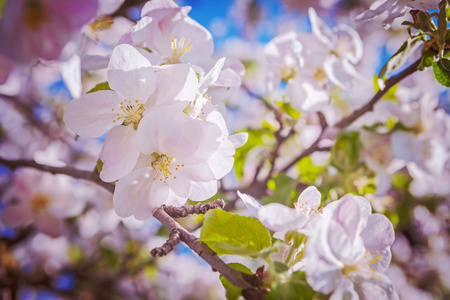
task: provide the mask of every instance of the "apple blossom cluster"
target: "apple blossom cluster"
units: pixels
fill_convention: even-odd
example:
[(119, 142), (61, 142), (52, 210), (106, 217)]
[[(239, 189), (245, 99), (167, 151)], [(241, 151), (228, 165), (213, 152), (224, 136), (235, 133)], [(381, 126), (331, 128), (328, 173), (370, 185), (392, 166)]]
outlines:
[(150, 1), (143, 7), (140, 21), (123, 36), (119, 45), (114, 48), (107, 69), (107, 82), (109, 89), (92, 92), (72, 101), (67, 105), (64, 120), (68, 127), (81, 137), (99, 137), (107, 133), (100, 157), (102, 164), (100, 178), (106, 182), (116, 182), (114, 197), (114, 206), (118, 215), (122, 217), (134, 216), (139, 220), (148, 219), (160, 205), (182, 205), (189, 199), (200, 202), (217, 194), (217, 181), (232, 170), (234, 150), (246, 142), (245, 132), (230, 137), (223, 117), (213, 102), (218, 102), (228, 95), (228, 90), (240, 86), (242, 67), (235, 62), (230, 64), (225, 58), (216, 61), (212, 58), (213, 42), (210, 33), (187, 15), (190, 7), (180, 7), (171, 1)]
[(266, 205), (262, 205), (255, 199), (250, 196), (237, 192), (251, 214), (260, 220), (263, 225), (275, 232), (274, 237), (284, 239), (292, 231), (300, 233), (306, 237), (304, 242), (297, 248), (299, 260), (293, 267), (294, 271), (301, 270), (305, 271), (308, 284), (316, 291), (326, 294), (332, 294), (330, 299), (398, 299), (392, 283), (388, 277), (383, 274), (387, 269), (391, 260), (391, 246), (394, 241), (394, 231), (392, 223), (384, 215), (377, 213), (372, 214), (372, 209), (368, 200), (362, 197), (349, 194), (320, 208), (321, 195), (315, 186), (310, 186), (301, 193), (293, 209), (279, 203), (270, 203)]

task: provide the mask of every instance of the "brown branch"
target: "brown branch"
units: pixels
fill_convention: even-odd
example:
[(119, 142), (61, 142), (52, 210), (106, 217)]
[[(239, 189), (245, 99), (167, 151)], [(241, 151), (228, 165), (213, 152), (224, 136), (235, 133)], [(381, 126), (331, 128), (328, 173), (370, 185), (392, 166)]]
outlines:
[(219, 199), (212, 202), (206, 203), (199, 203), (195, 205), (181, 206), (182, 207), (166, 206), (164, 205), (162, 206), (164, 210), (167, 214), (173, 218), (182, 218), (192, 214), (204, 214), (209, 210), (218, 208), (223, 209), (225, 205), (225, 204), (224, 200)]
[(34, 161), (22, 160), (7, 160), (0, 157), (0, 164), (5, 166), (12, 170), (14, 170), (18, 168), (27, 167), (33, 168), (41, 171), (48, 172), (54, 174), (64, 174), (76, 178), (91, 181), (101, 186), (111, 192), (115, 191), (114, 190), (114, 185), (103, 181), (99, 178), (98, 171), (91, 172), (77, 169), (70, 167), (56, 167), (40, 164)]
[(158, 257), (164, 256), (171, 252), (176, 246), (180, 241), (180, 233), (177, 228), (174, 228), (170, 231), (169, 238), (161, 247), (153, 248), (150, 253), (153, 257), (160, 256)]
[(159, 207), (153, 215), (157, 219), (170, 231), (176, 229), (180, 232), (181, 240), (187, 245), (196, 253), (205, 260), (208, 264), (212, 266), (213, 271), (217, 271), (235, 286), (244, 289), (254, 290), (257, 294), (262, 292), (245, 280), (242, 273), (232, 268), (226, 264), (219, 258), (215, 252), (204, 243), (200, 241), (193, 235), (180, 225), (165, 212), (163, 207)]
[(377, 92), (369, 102), (362, 107), (340, 121), (334, 126), (340, 129), (344, 128), (351, 124), (354, 121), (367, 112), (373, 110), (374, 105), (387, 93), (389, 89), (395, 85), (408, 76), (416, 72), (418, 67), (420, 63), (420, 59), (414, 63), (400, 73), (392, 77), (385, 82), (385, 87)]

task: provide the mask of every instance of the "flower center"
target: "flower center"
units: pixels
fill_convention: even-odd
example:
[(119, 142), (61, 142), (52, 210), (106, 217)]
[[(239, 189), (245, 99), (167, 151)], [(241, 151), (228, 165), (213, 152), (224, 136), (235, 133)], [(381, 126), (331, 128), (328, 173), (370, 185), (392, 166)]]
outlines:
[(325, 69), (319, 68), (318, 67), (316, 71), (313, 75), (313, 76), (317, 81), (322, 83), (326, 80), (327, 76), (324, 70)]
[[(156, 173), (152, 180), (156, 181), (159, 176), (159, 181), (166, 183), (166, 182), (172, 174), (172, 172), (176, 172), (179, 168), (184, 167), (184, 163), (180, 165), (173, 162), (177, 159), (168, 156), (164, 154), (159, 154), (155, 152), (151, 155), (156, 159), (151, 164), (154, 170), (155, 168), (156, 172)], [(173, 176), (173, 179), (176, 179), (176, 176)], [(161, 178), (159, 175), (162, 174)]]
[(296, 72), (294, 68), (290, 67), (279, 67), (281, 76), (281, 80), (285, 82), (289, 82), (288, 81), (296, 76)]
[[(137, 99), (134, 103), (131, 101), (126, 99), (122, 102), (121, 102), (119, 107), (121, 111), (120, 111), (115, 115), (117, 115), (117, 119), (113, 120), (114, 123), (120, 121), (118, 120), (122, 120), (124, 125), (126, 126), (132, 124), (135, 130), (137, 127), (139, 123), (143, 116), (145, 109), (142, 104), (141, 105)], [(115, 111), (115, 108), (113, 108), (112, 111)]]
[(368, 250), (366, 250), (366, 255), (358, 262), (356, 264), (350, 265), (345, 264), (343, 269), (342, 270), (342, 274), (348, 277), (352, 275), (352, 273), (358, 272), (362, 272), (367, 274), (371, 274), (371, 278), (376, 279), (376, 275), (377, 271), (373, 268), (370, 267), (371, 265), (376, 263), (381, 260), (382, 256), (381, 255), (378, 251), (372, 252)]
[(190, 40), (186, 40), (183, 36), (179, 40), (175, 37), (174, 37), (171, 42), (172, 55), (168, 58), (167, 59), (167, 63), (172, 64), (181, 63), (180, 59), (182, 55), (186, 53), (191, 51), (192, 45), (191, 43), (190, 45)]
[(51, 201), (51, 200), (47, 195), (40, 193), (36, 193), (32, 199), (31, 202), (31, 207), (34, 212), (38, 213), (44, 211), (48, 206)]

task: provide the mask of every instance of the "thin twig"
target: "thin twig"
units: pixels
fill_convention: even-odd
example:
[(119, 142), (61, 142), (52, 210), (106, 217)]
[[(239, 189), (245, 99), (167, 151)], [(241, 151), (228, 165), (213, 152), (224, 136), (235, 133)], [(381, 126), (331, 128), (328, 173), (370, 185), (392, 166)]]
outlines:
[(162, 206), (166, 213), (173, 218), (182, 218), (192, 214), (205, 214), (208, 210), (220, 208), (221, 210), (225, 206), (225, 202), (220, 199), (215, 200), (215, 201), (207, 203), (199, 203), (195, 205), (181, 206), (182, 207), (166, 206), (164, 205)]
[(81, 170), (70, 167), (56, 167), (40, 164), (34, 161), (24, 160), (9, 160), (0, 158), (0, 164), (5, 166), (12, 170), (14, 170), (18, 168), (27, 167), (33, 168), (41, 171), (48, 172), (54, 174), (63, 174), (68, 175), (75, 178), (91, 181), (101, 186), (110, 192), (114, 192), (114, 185), (103, 181), (98, 177), (98, 172), (93, 172)]
[(344, 128), (351, 124), (354, 121), (367, 112), (373, 110), (374, 105), (389, 91), (389, 89), (395, 85), (408, 76), (416, 72), (418, 67), (420, 63), (420, 59), (414, 63), (400, 73), (392, 77), (385, 82), (384, 88), (379, 90), (373, 97), (370, 101), (361, 108), (355, 111), (350, 115), (346, 117), (337, 123), (334, 127), (340, 128)]
[(180, 241), (180, 233), (177, 228), (173, 228), (170, 232), (168, 240), (160, 247), (157, 247), (151, 250), (150, 254), (154, 257), (158, 256), (161, 257), (166, 255), (172, 251)]

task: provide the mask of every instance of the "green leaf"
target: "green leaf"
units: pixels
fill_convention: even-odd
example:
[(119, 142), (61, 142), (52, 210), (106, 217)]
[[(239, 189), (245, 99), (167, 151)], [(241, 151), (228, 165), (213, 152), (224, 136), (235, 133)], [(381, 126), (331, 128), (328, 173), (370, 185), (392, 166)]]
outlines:
[(201, 231), (200, 240), (204, 242), (219, 255), (230, 254), (254, 257), (258, 257), (261, 252), (271, 246), (271, 239), (270, 234), (267, 228), (259, 222), (256, 218), (239, 215), (217, 209), (208, 211), (205, 215), (204, 222)]
[(445, 58), (442, 58), (438, 61), (433, 62), (433, 69), (434, 75), (437, 81), (441, 84), (447, 87), (450, 87), (450, 60)]
[(419, 71), (422, 71), (427, 68), (431, 66), (433, 66), (432, 65), (434, 61), (434, 53), (429, 49), (424, 49), (422, 52), (422, 56), (420, 60), (420, 62), (418, 68)]
[(326, 167), (324, 166), (318, 166), (314, 165), (312, 161), (310, 156), (309, 156), (302, 158), (296, 165), (300, 174), (300, 180), (303, 182), (311, 184), (315, 184), (316, 180), (324, 169)]
[[(236, 300), (240, 297), (242, 289), (235, 286), (230, 283), (226, 278), (221, 275), (220, 276), (220, 280), (226, 291), (226, 296), (227, 300)], [(250, 269), (243, 265), (239, 263), (231, 263), (227, 265), (238, 271), (249, 274), (253, 274)]]
[(96, 85), (91, 89), (87, 92), (87, 94), (102, 90), (111, 90), (111, 88), (109, 86), (108, 82), (103, 82), (101, 83), (100, 83)]
[(96, 165), (97, 163), (97, 168), (99, 173), (102, 171), (103, 163), (100, 158), (98, 159)]
[(314, 299), (316, 293), (307, 283), (303, 272), (296, 272), (291, 275), (289, 279), (281, 282), (273, 282), (271, 291), (265, 296), (265, 300), (289, 300), (293, 299), (300, 300), (307, 300)]
[(274, 261), (274, 268), (277, 273), (283, 273), (289, 270), (289, 267), (285, 264), (279, 261)]
[(0, 20), (3, 15), (3, 12), (5, 4), (6, 4), (6, 0), (0, 0)]
[(331, 163), (336, 167), (342, 171), (346, 171), (346, 172), (355, 170), (361, 165), (360, 160), (360, 153), (362, 146), (359, 140), (359, 132), (355, 131), (344, 131), (338, 135), (337, 139), (331, 150)]
[(272, 195), (261, 198), (261, 202), (264, 204), (275, 202), (281, 203), (288, 206), (291, 205), (293, 197), (291, 192), (296, 190), (297, 181), (286, 175), (281, 173), (268, 181), (268, 188), (273, 191)]
[(416, 50), (422, 40), (416, 36), (414, 37), (409, 37), (402, 45), (399, 49), (387, 62), (382, 68), (378, 74), (378, 78), (384, 78), (385, 74), (398, 69), (405, 63), (412, 53)]

